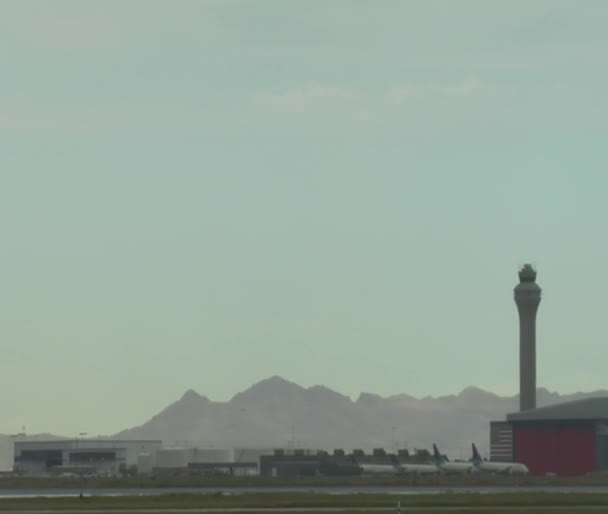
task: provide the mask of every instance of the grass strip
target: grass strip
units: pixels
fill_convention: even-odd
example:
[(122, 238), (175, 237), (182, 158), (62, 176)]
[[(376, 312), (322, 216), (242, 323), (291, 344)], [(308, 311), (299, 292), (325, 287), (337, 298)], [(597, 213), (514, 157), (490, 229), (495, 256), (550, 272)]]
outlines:
[(176, 493), (156, 496), (86, 496), (81, 499), (76, 495), (72, 497), (50, 497), (0, 498), (0, 511), (23, 510), (51, 510), (60, 512), (102, 509), (121, 509), (222, 508), (284, 508), (297, 507), (306, 508), (337, 507), (343, 508), (356, 507), (387, 507), (401, 502), (402, 508), (425, 507), (495, 507), (606, 506), (608, 511), (608, 494), (582, 493), (506, 493), (496, 494), (474, 493), (448, 493), (432, 495), (352, 494), (291, 493), (205, 494), (189, 494)]
[[(465, 507), (461, 509), (449, 511), (439, 508), (402, 507), (401, 514), (447, 514), (447, 513), (460, 514), (556, 514), (555, 507), (532, 507), (490, 508), (483, 507), (471, 508)], [(397, 513), (396, 505), (380, 511), (376, 509), (370, 510), (345, 510), (333, 513), (336, 514), (370, 514)], [(567, 510), (557, 511), (558, 512), (566, 512), (569, 514), (588, 514), (594, 512), (606, 512), (602, 510), (592, 510), (588, 507), (572, 507)], [(245, 510), (233, 510), (228, 514), (279, 514), (281, 510), (255, 511), (255, 513)], [(137, 514), (178, 514), (173, 510), (153, 510), (147, 511), (143, 510), (132, 510)], [(304, 514), (332, 514), (331, 512), (320, 510), (309, 510)], [(66, 510), (62, 511), (53, 511), (59, 514), (75, 514), (78, 512), (86, 513), (86, 510), (75, 511)], [(190, 510), (186, 514), (211, 514), (207, 511), (201, 510), (202, 511)]]

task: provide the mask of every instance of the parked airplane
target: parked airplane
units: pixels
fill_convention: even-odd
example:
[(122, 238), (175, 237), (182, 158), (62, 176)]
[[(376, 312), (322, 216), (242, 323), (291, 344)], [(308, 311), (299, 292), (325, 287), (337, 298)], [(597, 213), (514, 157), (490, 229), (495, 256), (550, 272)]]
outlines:
[(362, 474), (397, 474), (401, 471), (395, 464), (394, 462), (388, 463), (359, 463), (353, 455), (352, 460), (361, 470)]
[(477, 470), (472, 462), (456, 461), (450, 461), (440, 453), (436, 444), (433, 444), (434, 462), (441, 472), (448, 474), (456, 474), (471, 473)]
[(391, 460), (392, 460), (395, 466), (399, 471), (400, 473), (421, 475), (428, 474), (436, 474), (440, 472), (440, 469), (435, 464), (431, 463), (400, 463), (393, 455)]
[(486, 472), (495, 473), (514, 475), (523, 475), (528, 473), (529, 471), (525, 464), (514, 462), (496, 462), (484, 460), (481, 457), (474, 443), (473, 442), (472, 447), (473, 457), (472, 462), (478, 470)]

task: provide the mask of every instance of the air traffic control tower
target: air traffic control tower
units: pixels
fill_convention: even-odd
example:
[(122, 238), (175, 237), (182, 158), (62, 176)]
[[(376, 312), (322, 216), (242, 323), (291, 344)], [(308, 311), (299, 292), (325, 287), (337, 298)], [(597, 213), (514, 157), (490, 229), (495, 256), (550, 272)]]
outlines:
[(525, 264), (519, 271), (519, 283), (514, 289), (514, 298), (518, 309), (520, 324), (520, 411), (536, 408), (536, 316), (541, 297), (541, 289), (536, 282), (537, 272), (531, 264)]

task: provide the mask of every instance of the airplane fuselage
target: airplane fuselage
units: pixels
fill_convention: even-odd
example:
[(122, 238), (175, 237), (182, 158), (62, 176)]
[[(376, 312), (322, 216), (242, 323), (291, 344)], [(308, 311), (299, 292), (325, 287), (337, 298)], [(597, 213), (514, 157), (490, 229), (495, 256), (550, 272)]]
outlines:
[(363, 474), (398, 474), (399, 470), (396, 466), (388, 464), (359, 464)]
[(470, 473), (475, 472), (475, 467), (472, 462), (445, 461), (437, 465), (441, 472), (448, 474), (459, 474)]
[(434, 464), (400, 464), (400, 469), (402, 473), (409, 474), (435, 474), (440, 472), (440, 469)]
[(513, 475), (523, 475), (528, 474), (529, 470), (525, 465), (521, 463), (511, 462), (500, 462), (482, 461), (475, 466), (480, 470), (484, 472), (508, 474)]

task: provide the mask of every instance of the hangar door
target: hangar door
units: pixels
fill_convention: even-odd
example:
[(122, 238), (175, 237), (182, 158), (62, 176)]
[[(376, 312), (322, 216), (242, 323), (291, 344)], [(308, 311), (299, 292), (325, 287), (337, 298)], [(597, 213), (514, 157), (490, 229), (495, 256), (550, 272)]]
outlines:
[(514, 456), (516, 461), (526, 464), (532, 474), (540, 475), (550, 473), (561, 475), (582, 475), (596, 470), (596, 428), (594, 423), (566, 423), (544, 422), (531, 424), (520, 424), (514, 425)]

